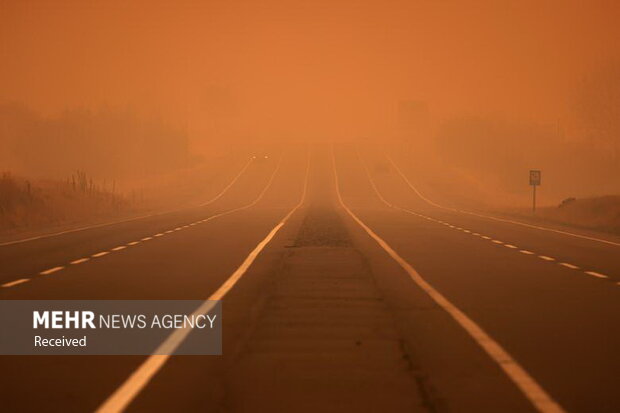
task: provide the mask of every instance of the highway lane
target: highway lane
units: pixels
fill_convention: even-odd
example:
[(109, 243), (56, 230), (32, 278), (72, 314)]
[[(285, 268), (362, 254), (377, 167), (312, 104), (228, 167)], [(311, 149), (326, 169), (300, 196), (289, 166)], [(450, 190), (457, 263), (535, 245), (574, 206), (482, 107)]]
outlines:
[[(408, 182), (413, 184), (402, 167), (394, 164), (391, 173), (377, 173), (370, 166), (379, 162), (386, 162), (386, 158), (381, 153), (373, 155), (370, 151), (363, 151), (363, 157), (369, 166), (369, 170), (387, 198), (392, 199), (395, 204), (431, 218), (437, 219), (451, 225), (501, 241), (505, 244), (518, 246), (517, 251), (530, 251), (543, 260), (557, 264), (565, 263), (571, 266), (577, 266), (580, 273), (616, 284), (620, 281), (620, 260), (616, 259), (620, 252), (620, 238), (611, 234), (602, 234), (574, 228), (568, 228), (536, 223), (534, 228), (488, 217), (474, 215), (470, 213), (454, 211), (447, 207), (433, 205), (434, 201), (423, 199), (407, 186)], [(399, 179), (399, 169), (404, 176)]]
[[(237, 341), (224, 335), (229, 351), (222, 360), (199, 358), (175, 358), (175, 363), (167, 363), (130, 406), (130, 411), (223, 409), (229, 411), (270, 410), (277, 409), (303, 411), (348, 411), (347, 407), (356, 406), (354, 411), (377, 411), (377, 405), (388, 411), (435, 411), (518, 412), (535, 410), (502, 372), (445, 312), (430, 300), (377, 244), (341, 213), (341, 222), (347, 222), (348, 232), (332, 219), (321, 222), (320, 214), (341, 211), (335, 189), (334, 175), (329, 173), (330, 161), (321, 165), (328, 171), (309, 193), (311, 209), (319, 203), (321, 212), (311, 226), (298, 231), (299, 221), (291, 223), (232, 290), (225, 300), (227, 317), (232, 306), (234, 322), (225, 324), (225, 331), (237, 331)], [(352, 365), (348, 363), (357, 351), (356, 340), (351, 340), (349, 349), (341, 340), (358, 325), (364, 328), (357, 338), (362, 342), (373, 343), (371, 331), (378, 333), (387, 329), (365, 318), (369, 310), (365, 307), (345, 318), (352, 325), (336, 323), (343, 317), (342, 311), (332, 314), (331, 304), (296, 306), (312, 297), (312, 303), (325, 303), (338, 299), (340, 310), (353, 300), (360, 286), (350, 285), (352, 278), (345, 278), (348, 288), (338, 287), (343, 275), (356, 268), (355, 262), (321, 256), (319, 251), (346, 251), (349, 234), (371, 267), (380, 302), (388, 305), (398, 325), (397, 334), (411, 364), (408, 370), (418, 384), (404, 391), (400, 382), (391, 384), (392, 392), (380, 385), (369, 386), (376, 371), (399, 371), (389, 360), (391, 353), (385, 347), (382, 364), (367, 367), (377, 357), (371, 352), (365, 360)], [(353, 165), (344, 164), (340, 172), (348, 183), (347, 196), (374, 211), (385, 210), (372, 192), (362, 189), (367, 182)], [(293, 289), (292, 296), (281, 292), (290, 291), (292, 279), (300, 276), (300, 270), (315, 284), (304, 283), (304, 290)], [(324, 273), (323, 278), (298, 264), (309, 254), (319, 260), (306, 264)], [(304, 236), (312, 233), (317, 250), (304, 250)], [(298, 317), (273, 314), (283, 303), (289, 314), (303, 314), (300, 326)], [(404, 408), (407, 396), (420, 398), (416, 407)], [(255, 315), (239, 316), (241, 307)], [(330, 393), (325, 386), (342, 390)], [(395, 379), (385, 376), (383, 385)], [(359, 392), (350, 392), (351, 382)], [(374, 299), (364, 297), (365, 302), (372, 303)], [(335, 350), (344, 346), (343, 354)], [(298, 219), (307, 212), (299, 212)], [(265, 330), (266, 323), (273, 328)]]
[(224, 340), (227, 350), (222, 358), (176, 357), (162, 367), (129, 407), (129, 411), (212, 411), (297, 411), (301, 412), (332, 411), (427, 411), (409, 362), (410, 358), (391, 319), (390, 311), (376, 287), (361, 254), (350, 245), (349, 236), (338, 216), (329, 152), (323, 149), (312, 154), (308, 200), (300, 211), (296, 212), (224, 299), (226, 312)]
[[(186, 177), (186, 182), (179, 185), (184, 188), (179, 191), (178, 198), (167, 198), (166, 207), (143, 212), (134, 212), (113, 218), (97, 218), (90, 222), (71, 222), (39, 227), (25, 228), (16, 232), (9, 231), (5, 234), (0, 235), (0, 246), (14, 245), (47, 238), (52, 238), (62, 235), (139, 220), (207, 205), (218, 199), (222, 194), (226, 192), (251, 165), (256, 158), (247, 154), (237, 154), (237, 155), (218, 160), (219, 164), (201, 168), (197, 171), (191, 173), (191, 178)], [(197, 192), (196, 188), (200, 188)]]
[[(240, 182), (237, 190), (248, 192), (242, 199), (239, 195), (230, 200), (234, 207), (240, 206), (263, 191), (260, 200), (250, 207), (186, 229), (155, 238), (137, 246), (112, 253), (43, 277), (35, 281), (2, 291), (4, 299), (205, 299), (222, 284), (255, 246), (298, 201), (303, 182), (306, 154), (305, 150), (289, 150), (283, 154), (281, 166), (274, 175), (277, 159), (272, 159), (258, 165), (268, 173), (249, 173), (247, 183)], [(1, 385), (3, 398), (2, 407), (9, 410), (86, 411), (94, 409), (121, 384), (145, 358), (136, 356), (98, 357), (5, 357), (1, 358), (4, 372)], [(180, 218), (186, 223), (195, 217), (195, 212)], [(37, 397), (30, 397), (33, 388), (37, 389)], [(127, 240), (121, 230), (116, 236)], [(227, 316), (233, 318), (234, 310), (227, 311)], [(220, 210), (226, 210), (226, 206), (220, 205)]]
[[(199, 219), (246, 204), (264, 192), (259, 201), (251, 207), (145, 241), (133, 248), (125, 248), (0, 292), (5, 299), (205, 299), (215, 293), (274, 227), (280, 229), (224, 298), (224, 356), (172, 356), (130, 401), (128, 411), (252, 410), (251, 406), (296, 406), (298, 411), (337, 410), (337, 406), (356, 406), (356, 411), (371, 411), (382, 405), (388, 410), (427, 411), (524, 412), (537, 410), (498, 364), (374, 239), (347, 214), (340, 203), (326, 147), (312, 152), (309, 199), (282, 227), (277, 224), (298, 205), (306, 177), (307, 151), (298, 148), (285, 150), (278, 173), (274, 158), (257, 166), (265, 171), (246, 175), (216, 207), (199, 212)], [(361, 159), (352, 146), (338, 146), (335, 151), (338, 180), (343, 202), (435, 288), (494, 339), (551, 398), (569, 411), (597, 412), (618, 411), (619, 403), (613, 391), (620, 365), (617, 349), (620, 339), (613, 329), (620, 319), (616, 285), (596, 277), (580, 276), (573, 270), (426, 218), (388, 207), (377, 195), (429, 217), (433, 210), (411, 197), (411, 191), (396, 174), (370, 169), (368, 175), (361, 160), (372, 166), (373, 155), (363, 151)], [(2, 357), (2, 408), (8, 411), (90, 411), (102, 405), (148, 358), (136, 356)], [(302, 298), (333, 303), (326, 307), (316, 306), (301, 320), (312, 323), (319, 347), (301, 341), (306, 327), (290, 330), (293, 314), (307, 314)], [(343, 316), (342, 305), (351, 301), (351, 291), (367, 291), (373, 305), (360, 312), (346, 312), (345, 325), (333, 324)], [(256, 350), (268, 342), (277, 344), (276, 358), (259, 368), (250, 367)], [(355, 359), (358, 333), (367, 342), (381, 344), (386, 351), (362, 353), (363, 359)], [(307, 360), (306, 369), (283, 368), (301, 345)], [(174, 224), (196, 222), (189, 211)], [(274, 312), (275, 303), (288, 302), (285, 313)], [(302, 275), (310, 269), (318, 272), (309, 284)], [(332, 349), (343, 347), (339, 337), (351, 340), (343, 353)], [(311, 373), (315, 386), (306, 387)], [(341, 281), (350, 287), (335, 289)], [(394, 357), (408, 361), (393, 364)], [(342, 392), (328, 391), (336, 385)]]
[(444, 194), (431, 189), (426, 181), (425, 174), (418, 169), (415, 164), (408, 161), (403, 154), (397, 154), (391, 155), (382, 149), (378, 152), (381, 162), (387, 161), (386, 165), (392, 165), (399, 176), (404, 179), (411, 190), (417, 194), (416, 198), (422, 198), (427, 204), (442, 209), (496, 221), (547, 232), (551, 232), (611, 245), (620, 246), (620, 236), (616, 234), (587, 228), (577, 228), (573, 226), (564, 225), (558, 222), (551, 222), (539, 217), (534, 214), (529, 216), (512, 216), (508, 213), (503, 213), (497, 210), (492, 212), (478, 211), (472, 206), (470, 210), (457, 207), (454, 201), (446, 198)]
[(84, 230), (68, 232), (29, 241), (0, 246), (0, 259), (4, 264), (0, 273), (0, 283), (4, 288), (0, 288), (0, 294), (16, 280), (37, 278), (56, 268), (76, 265), (71, 263), (81, 259), (94, 259), (93, 255), (124, 246), (128, 248), (136, 245), (127, 245), (134, 242), (145, 243), (144, 238), (176, 230), (208, 217), (251, 201), (262, 188), (262, 183), (269, 179), (275, 167), (274, 162), (262, 163), (252, 161), (237, 174), (222, 184), (218, 193), (211, 197), (214, 202), (208, 202), (199, 207), (183, 209), (103, 226), (88, 227)]
[[(356, 213), (410, 263), (419, 273), (481, 326), (513, 355), (540, 384), (569, 411), (617, 411), (620, 407), (620, 400), (614, 391), (620, 364), (619, 348), (620, 337), (615, 328), (620, 320), (620, 304), (617, 299), (618, 287), (613, 283), (540, 258), (520, 251), (526, 248), (538, 254), (553, 254), (557, 260), (612, 273), (617, 261), (617, 253), (609, 246), (557, 234), (465, 217), (446, 213), (410, 196), (397, 175), (369, 169), (377, 189), (388, 203), (407, 206), (421, 215), (414, 215), (383, 205), (373, 188), (353, 147), (337, 150), (339, 164), (343, 172), (343, 191), (345, 199)], [(455, 220), (451, 225), (490, 236), (489, 240), (443, 224)], [(491, 242), (500, 239), (504, 244)], [(365, 176), (366, 184), (360, 184)], [(433, 358), (429, 351), (428, 361)]]

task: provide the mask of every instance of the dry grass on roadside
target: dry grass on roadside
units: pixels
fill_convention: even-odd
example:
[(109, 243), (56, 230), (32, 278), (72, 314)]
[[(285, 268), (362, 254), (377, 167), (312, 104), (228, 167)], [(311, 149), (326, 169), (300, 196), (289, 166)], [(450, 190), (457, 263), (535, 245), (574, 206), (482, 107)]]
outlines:
[(620, 234), (620, 196), (616, 195), (610, 195), (608, 196), (593, 197), (578, 199), (572, 198), (557, 206), (545, 207), (539, 207), (534, 215), (530, 209), (495, 210), (495, 212), (516, 216), (539, 222), (549, 222), (587, 229), (611, 233)]
[(81, 178), (84, 182), (75, 179), (64, 182), (48, 180), (32, 182), (5, 172), (0, 175), (0, 231), (8, 231), (20, 228), (33, 228), (42, 226), (76, 222), (115, 215), (129, 208), (128, 202), (119, 195), (96, 185), (85, 177)]
[(561, 206), (542, 208), (537, 213), (541, 218), (553, 221), (581, 227), (594, 229), (609, 232), (620, 233), (620, 196), (604, 196), (588, 198), (578, 199)]

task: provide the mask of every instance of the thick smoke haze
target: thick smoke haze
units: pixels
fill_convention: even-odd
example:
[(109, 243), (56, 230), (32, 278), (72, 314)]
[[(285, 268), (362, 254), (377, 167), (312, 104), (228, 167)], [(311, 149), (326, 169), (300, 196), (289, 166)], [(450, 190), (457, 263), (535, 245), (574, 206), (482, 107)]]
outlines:
[[(129, 1), (0, 1), (0, 99), (6, 111), (19, 105), (32, 116), (61, 124), (72, 110), (87, 111), (95, 118), (127, 116), (137, 119), (133, 123), (157, 123), (172, 136), (178, 133), (187, 150), (207, 157), (233, 142), (253, 142), (363, 139), (404, 141), (413, 153), (432, 153), (438, 164), (448, 164), (493, 192), (496, 186), (521, 197), (529, 189), (519, 187), (528, 168), (552, 165), (556, 192), (549, 201), (569, 195), (586, 195), (619, 190), (610, 177), (617, 154), (618, 121), (592, 114), (600, 107), (618, 114), (617, 84), (620, 29), (617, 1), (536, 1), (323, 1), (301, 2), (273, 1)], [(584, 155), (576, 164), (597, 165), (595, 183), (575, 176), (576, 187), (563, 182), (559, 170), (571, 170), (564, 157)], [(16, 138), (7, 135), (11, 128), (4, 128), (2, 142)], [(28, 171), (23, 162), (5, 162)], [(490, 174), (496, 183), (483, 181)], [(505, 156), (488, 153), (496, 149)]]

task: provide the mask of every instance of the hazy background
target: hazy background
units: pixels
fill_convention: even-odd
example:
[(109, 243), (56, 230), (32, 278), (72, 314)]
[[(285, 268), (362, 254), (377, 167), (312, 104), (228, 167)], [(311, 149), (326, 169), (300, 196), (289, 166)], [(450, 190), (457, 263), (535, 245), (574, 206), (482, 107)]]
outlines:
[(616, 1), (214, 1), (0, 1), (0, 169), (27, 176), (64, 178), (79, 168), (100, 179), (132, 179), (198, 164), (239, 144), (271, 141), (340, 140), (361, 139), (388, 142), (422, 167), (430, 180), (441, 181), (446, 190), (459, 190), (488, 202), (526, 205), (528, 198), (527, 169), (543, 169), (541, 201), (553, 204), (566, 197), (620, 193), (620, 24), (620, 7)]

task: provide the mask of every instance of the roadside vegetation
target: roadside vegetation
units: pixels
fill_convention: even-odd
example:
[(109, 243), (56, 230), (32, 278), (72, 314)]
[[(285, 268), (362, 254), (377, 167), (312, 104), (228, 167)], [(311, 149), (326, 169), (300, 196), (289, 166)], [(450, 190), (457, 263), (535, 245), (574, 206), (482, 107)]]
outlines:
[(8, 172), (3, 172), (0, 176), (0, 231), (4, 232), (22, 228), (31, 228), (91, 220), (113, 216), (126, 212), (131, 208), (132, 202), (125, 197), (115, 192), (114, 186), (109, 186), (96, 182), (81, 171), (77, 171), (72, 177), (64, 181), (50, 180), (38, 180), (34, 182), (26, 179), (15, 176)]
[(538, 209), (535, 215), (528, 211), (516, 211), (515, 213), (527, 218), (546, 221), (605, 232), (620, 234), (620, 196), (604, 196), (579, 199), (569, 198), (569, 201), (561, 203), (557, 206), (545, 207)]
[(227, 178), (229, 169), (238, 167), (239, 159), (215, 152), (207, 161), (189, 153), (187, 133), (169, 125), (160, 118), (139, 116), (127, 110), (104, 108), (98, 111), (84, 110), (66, 111), (54, 117), (45, 117), (20, 104), (0, 104), (0, 234), (43, 229), (49, 227), (102, 221), (185, 205), (204, 198), (218, 187), (217, 182)]

